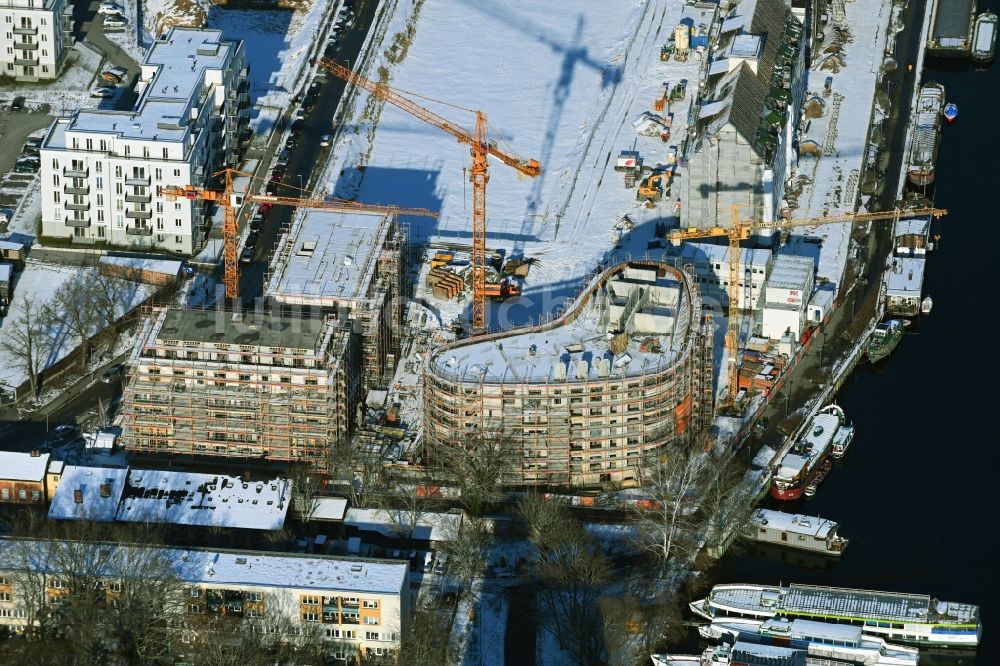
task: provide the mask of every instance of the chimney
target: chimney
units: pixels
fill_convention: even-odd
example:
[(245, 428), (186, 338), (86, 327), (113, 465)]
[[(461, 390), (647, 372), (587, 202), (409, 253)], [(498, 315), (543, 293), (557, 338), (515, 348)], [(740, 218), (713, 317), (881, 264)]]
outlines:
[(41, 452), (37, 449), (32, 449), (30, 453), (31, 457), (39, 457)]
[(79, 489), (74, 489), (73, 494), (74, 502), (77, 504), (83, 504), (83, 492), (82, 488), (77, 488)]

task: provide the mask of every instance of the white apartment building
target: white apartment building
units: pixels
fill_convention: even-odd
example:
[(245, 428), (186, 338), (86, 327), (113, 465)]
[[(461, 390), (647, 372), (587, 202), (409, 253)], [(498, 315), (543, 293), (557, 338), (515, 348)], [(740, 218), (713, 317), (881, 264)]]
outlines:
[(73, 6), (64, 0), (0, 0), (0, 75), (26, 82), (55, 79), (59, 76), (67, 54), (73, 43), (71, 32)]
[[(681, 246), (679, 266), (691, 265), (694, 276), (694, 281), (700, 285), (704, 303), (716, 302), (721, 306), (728, 307), (729, 297), (729, 245), (716, 245), (708, 243), (685, 243)], [(765, 282), (771, 271), (772, 252), (768, 249), (741, 248), (738, 270), (740, 275), (739, 290), (739, 306), (740, 310), (759, 309), (763, 295)]]
[(248, 71), (242, 42), (223, 41), (221, 31), (175, 27), (151, 46), (142, 62), (137, 101), (133, 111), (87, 110), (55, 121), (45, 137), (41, 148), (42, 236), (82, 244), (100, 244), (140, 250), (158, 249), (185, 255), (196, 253), (203, 245), (211, 222), (205, 202), (181, 198), (171, 200), (161, 194), (162, 186), (209, 186), (211, 173), (237, 160), (239, 139), (247, 127), (249, 115)]
[[(341, 660), (360, 656), (391, 656), (398, 651), (402, 636), (408, 628), (410, 612), (410, 577), (408, 560), (381, 560), (238, 550), (150, 547), (94, 543), (93, 549), (101, 548), (104, 561), (103, 589), (109, 601), (119, 596), (132, 581), (141, 580), (147, 562), (156, 562), (156, 570), (146, 574), (163, 575), (163, 563), (170, 568), (168, 573), (183, 590), (183, 608), (164, 609), (184, 613), (190, 620), (188, 626), (197, 632), (198, 618), (219, 615), (255, 622), (263, 630), (294, 636), (316, 637), (328, 641), (332, 653)], [(62, 596), (74, 592), (70, 587), (74, 572), (64, 570), (68, 558), (61, 556), (62, 550), (86, 548), (84, 544), (38, 540), (0, 539), (0, 626), (22, 629), (29, 620), (25, 600), (42, 598), (57, 604)]]

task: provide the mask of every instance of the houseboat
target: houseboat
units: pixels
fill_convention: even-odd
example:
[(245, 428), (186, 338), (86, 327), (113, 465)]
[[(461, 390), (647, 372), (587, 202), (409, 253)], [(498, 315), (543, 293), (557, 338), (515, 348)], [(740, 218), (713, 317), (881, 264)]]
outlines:
[(833, 556), (839, 556), (847, 546), (848, 540), (838, 534), (839, 525), (835, 522), (817, 517), (788, 513), (767, 509), (759, 509), (748, 522), (746, 533), (749, 540), (759, 543), (769, 544)]
[(772, 497), (779, 500), (794, 500), (801, 497), (806, 488), (817, 481), (817, 477), (822, 473), (833, 452), (836, 439), (839, 451), (845, 452), (853, 437), (853, 428), (847, 424), (843, 410), (838, 405), (828, 405), (818, 412), (807, 425), (780, 461), (773, 477), (771, 492)]

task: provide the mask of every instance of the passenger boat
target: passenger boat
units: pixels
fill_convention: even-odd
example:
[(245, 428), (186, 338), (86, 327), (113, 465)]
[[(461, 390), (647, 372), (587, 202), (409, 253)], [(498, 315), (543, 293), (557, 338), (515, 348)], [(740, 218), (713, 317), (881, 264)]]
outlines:
[(982, 636), (980, 610), (978, 605), (941, 601), (925, 595), (803, 585), (771, 586), (751, 584), (721, 584), (715, 586), (707, 598), (689, 603), (693, 613), (710, 620), (720, 617), (740, 617), (763, 620), (775, 617), (817, 620), (858, 627), (866, 634), (882, 637), (889, 641), (929, 647), (943, 647), (973, 649), (978, 646)]
[(829, 666), (829, 662), (808, 658), (805, 651), (793, 648), (738, 641), (732, 644), (726, 643), (705, 649), (701, 655), (683, 655), (655, 654), (650, 656), (653, 666), (713, 666), (717, 665), (752, 666)]
[(931, 312), (933, 305), (933, 300), (930, 296), (926, 296), (921, 302), (920, 309), (921, 313), (925, 314), (929, 314)]
[(710, 624), (699, 627), (699, 634), (704, 638), (712, 640), (729, 639), (805, 650), (809, 657), (865, 666), (916, 666), (918, 662), (918, 649), (889, 644), (879, 637), (865, 636), (859, 627), (808, 620), (775, 617), (764, 620), (740, 618), (716, 618)]
[(841, 434), (841, 447), (844, 452), (853, 436), (853, 428), (847, 426), (843, 410), (838, 405), (828, 405), (817, 413), (781, 460), (772, 480), (771, 496), (779, 500), (794, 500), (800, 498), (808, 485), (813, 482), (832, 453), (834, 440), (837, 436), (839, 431), (846, 428), (847, 432)]
[(798, 514), (793, 514), (767, 509), (759, 509), (751, 518), (745, 531), (748, 539), (755, 542), (768, 544), (839, 557), (848, 544), (848, 540), (838, 534), (839, 525), (835, 522), (817, 517)]
[(975, 21), (973, 44), (971, 56), (973, 61), (980, 64), (990, 63), (994, 59), (998, 18), (995, 13), (988, 11), (980, 14)]
[(892, 319), (876, 325), (865, 347), (865, 352), (870, 362), (877, 363), (891, 354), (899, 344), (903, 337), (904, 327), (902, 320)]
[(943, 113), (944, 118), (948, 123), (952, 123), (957, 119), (958, 115), (958, 108), (956, 104), (952, 103), (947, 103), (944, 108)]
[(945, 89), (941, 84), (929, 83), (922, 86), (919, 93), (913, 133), (909, 156), (908, 179), (914, 186), (923, 187), (933, 183), (940, 136), (940, 120), (945, 98)]

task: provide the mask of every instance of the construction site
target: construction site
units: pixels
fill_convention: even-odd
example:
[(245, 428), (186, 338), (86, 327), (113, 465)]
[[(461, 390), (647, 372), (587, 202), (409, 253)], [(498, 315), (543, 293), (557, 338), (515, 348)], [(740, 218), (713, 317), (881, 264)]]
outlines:
[(598, 275), (564, 316), (546, 324), (463, 340), (438, 348), (428, 360), (424, 377), (424, 447), (428, 457), (468, 454), (484, 437), (498, 437), (515, 456), (511, 482), (524, 485), (581, 486), (611, 482), (636, 485), (641, 479), (641, 467), (649, 455), (694, 442), (713, 418), (712, 317), (703, 315), (699, 291), (687, 274), (661, 261), (622, 263)]

